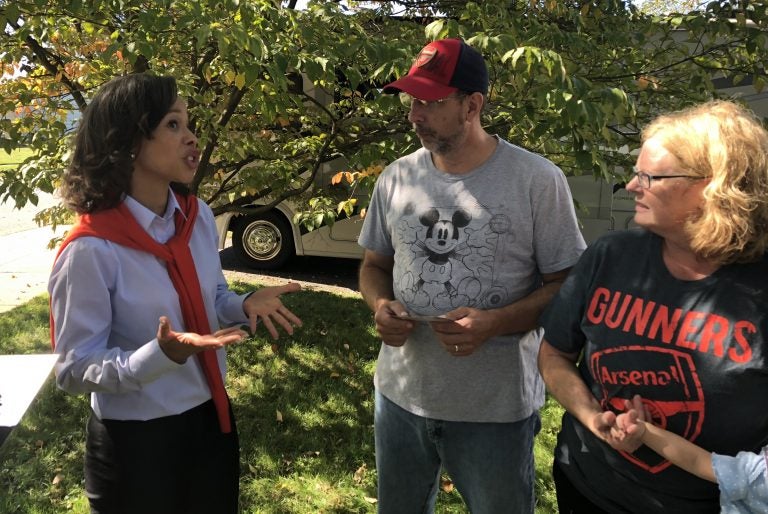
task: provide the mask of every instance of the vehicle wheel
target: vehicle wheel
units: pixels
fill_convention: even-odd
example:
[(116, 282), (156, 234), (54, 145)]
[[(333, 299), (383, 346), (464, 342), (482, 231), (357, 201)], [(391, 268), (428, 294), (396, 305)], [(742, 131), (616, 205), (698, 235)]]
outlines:
[(277, 269), (284, 265), (288, 259), (294, 255), (295, 249), (291, 227), (281, 215), (274, 212), (268, 212), (254, 215), (248, 215), (239, 220), (233, 230), (233, 247), (236, 254), (243, 264), (256, 269)]

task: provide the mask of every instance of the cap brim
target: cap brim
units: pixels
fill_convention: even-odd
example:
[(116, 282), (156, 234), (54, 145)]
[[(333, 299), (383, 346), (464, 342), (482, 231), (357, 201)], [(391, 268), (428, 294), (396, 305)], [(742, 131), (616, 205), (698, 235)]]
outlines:
[(419, 77), (407, 75), (383, 87), (383, 92), (391, 94), (403, 91), (416, 98), (427, 101), (432, 101), (445, 98), (457, 92), (458, 88), (443, 85), (424, 77)]

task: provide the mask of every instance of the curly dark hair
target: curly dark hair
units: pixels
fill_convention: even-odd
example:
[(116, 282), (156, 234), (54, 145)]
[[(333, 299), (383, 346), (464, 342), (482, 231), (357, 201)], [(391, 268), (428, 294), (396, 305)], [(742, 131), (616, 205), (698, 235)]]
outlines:
[(142, 139), (148, 139), (175, 102), (178, 94), (174, 77), (138, 73), (114, 78), (101, 87), (86, 108), (77, 130), (72, 159), (63, 176), (60, 191), (66, 206), (80, 214), (94, 212), (115, 207), (129, 191), (134, 157), (138, 153)]

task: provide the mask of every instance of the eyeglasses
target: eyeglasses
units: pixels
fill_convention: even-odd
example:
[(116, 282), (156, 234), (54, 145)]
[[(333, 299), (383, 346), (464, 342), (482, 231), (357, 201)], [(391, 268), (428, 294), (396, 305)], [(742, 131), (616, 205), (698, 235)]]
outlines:
[(646, 189), (650, 188), (653, 182), (665, 179), (674, 178), (686, 178), (692, 180), (700, 180), (706, 178), (706, 177), (688, 175), (652, 175), (641, 171), (635, 166), (632, 167), (633, 171), (632, 178), (636, 178), (641, 188)]
[(466, 94), (459, 93), (437, 100), (428, 101), (416, 98), (405, 92), (399, 92), (399, 99), (403, 106), (409, 109), (415, 104), (428, 110), (432, 110), (451, 99), (456, 98), (463, 98)]

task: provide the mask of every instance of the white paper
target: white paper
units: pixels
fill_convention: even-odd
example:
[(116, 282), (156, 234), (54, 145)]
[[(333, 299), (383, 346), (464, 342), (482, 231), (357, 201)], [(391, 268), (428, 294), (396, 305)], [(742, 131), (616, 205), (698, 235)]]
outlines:
[(0, 426), (13, 427), (19, 424), (22, 417), (49, 376), (58, 356), (54, 354), (34, 354), (32, 355), (0, 355)]

